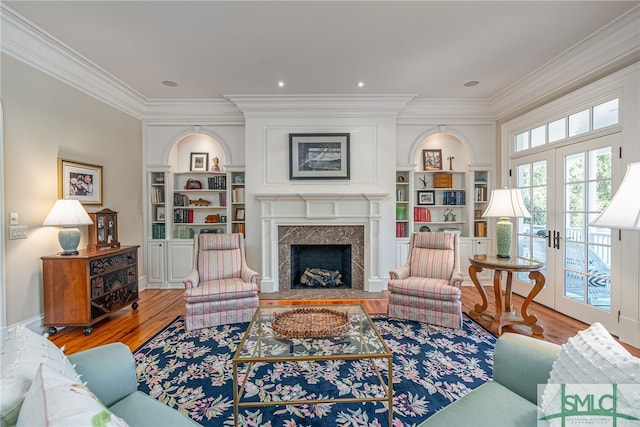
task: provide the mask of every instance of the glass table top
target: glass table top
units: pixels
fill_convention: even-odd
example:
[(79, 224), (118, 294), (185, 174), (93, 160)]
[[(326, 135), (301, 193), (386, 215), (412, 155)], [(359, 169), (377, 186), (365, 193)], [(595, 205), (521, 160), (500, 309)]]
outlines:
[[(323, 305), (305, 306), (263, 306), (258, 308), (233, 358), (234, 362), (310, 360), (329, 360), (357, 358), (386, 358), (391, 356), (391, 352), (375, 327), (372, 321), (361, 305)], [(343, 332), (333, 337), (309, 338), (289, 338), (278, 333), (273, 330), (272, 323), (274, 314), (301, 308), (308, 308), (313, 309), (324, 308), (343, 312), (348, 314), (349, 321)]]

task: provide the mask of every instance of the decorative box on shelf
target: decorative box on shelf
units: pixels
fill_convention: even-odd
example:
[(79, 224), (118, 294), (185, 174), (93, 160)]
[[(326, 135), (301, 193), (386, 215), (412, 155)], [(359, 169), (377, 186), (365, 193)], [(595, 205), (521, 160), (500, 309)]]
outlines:
[(453, 174), (449, 173), (435, 173), (434, 176), (434, 187), (437, 188), (452, 188), (453, 186)]

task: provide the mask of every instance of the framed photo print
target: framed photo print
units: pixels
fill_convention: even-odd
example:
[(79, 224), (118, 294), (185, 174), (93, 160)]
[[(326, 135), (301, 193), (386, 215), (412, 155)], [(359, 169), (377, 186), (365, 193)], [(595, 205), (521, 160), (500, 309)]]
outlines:
[(74, 161), (58, 158), (58, 198), (74, 199), (79, 201), (83, 204), (92, 205), (102, 205), (102, 191), (103, 187), (102, 170), (102, 166), (82, 163)]
[(316, 179), (330, 180), (343, 179), (350, 180), (350, 133), (326, 133), (324, 134), (289, 134), (290, 150), (290, 180)]
[(190, 171), (198, 172), (208, 172), (208, 159), (209, 153), (191, 153), (190, 158)]
[(243, 208), (237, 208), (236, 207), (234, 220), (239, 221), (244, 221), (245, 217), (245, 209)]
[(423, 191), (418, 191), (417, 194), (417, 204), (420, 205), (435, 205), (435, 191), (431, 190), (427, 190)]
[(423, 152), (423, 170), (442, 170), (442, 149), (424, 149)]
[(159, 206), (158, 208), (157, 206), (156, 217), (156, 221), (164, 221), (165, 219), (165, 207)]

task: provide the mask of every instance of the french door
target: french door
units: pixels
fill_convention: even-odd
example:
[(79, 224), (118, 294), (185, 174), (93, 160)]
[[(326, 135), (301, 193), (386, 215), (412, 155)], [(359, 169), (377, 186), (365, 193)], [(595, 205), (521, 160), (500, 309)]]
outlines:
[[(534, 300), (558, 311), (587, 323), (600, 322), (613, 334), (617, 329), (617, 316), (619, 305), (619, 289), (612, 287), (612, 255), (620, 250), (619, 242), (611, 239), (611, 230), (607, 228), (595, 228), (588, 225), (606, 205), (611, 196), (612, 170), (621, 168), (621, 161), (616, 154), (621, 142), (621, 135), (617, 133), (596, 138), (583, 142), (512, 159), (512, 187), (519, 187), (532, 218), (519, 218), (515, 229), (516, 255), (545, 262), (546, 285)], [(525, 296), (533, 286), (525, 274), (519, 274), (514, 281), (514, 291)]]

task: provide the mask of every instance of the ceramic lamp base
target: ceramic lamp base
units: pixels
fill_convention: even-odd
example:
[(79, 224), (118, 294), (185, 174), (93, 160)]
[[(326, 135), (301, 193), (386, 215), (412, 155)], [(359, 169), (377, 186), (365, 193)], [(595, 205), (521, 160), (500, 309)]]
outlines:
[(501, 217), (497, 222), (496, 228), (497, 230), (497, 257), (506, 259), (511, 258), (511, 250), (512, 238), (513, 224), (507, 217)]
[(81, 236), (81, 233), (78, 228), (72, 227), (65, 227), (59, 231), (58, 236), (59, 243), (63, 250), (62, 255), (75, 255), (79, 254), (77, 248), (79, 244)]

